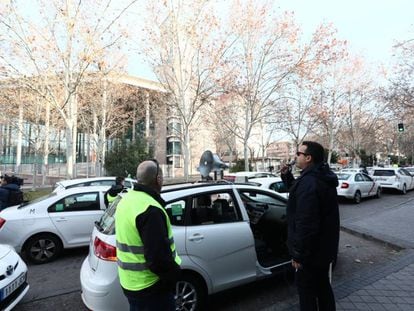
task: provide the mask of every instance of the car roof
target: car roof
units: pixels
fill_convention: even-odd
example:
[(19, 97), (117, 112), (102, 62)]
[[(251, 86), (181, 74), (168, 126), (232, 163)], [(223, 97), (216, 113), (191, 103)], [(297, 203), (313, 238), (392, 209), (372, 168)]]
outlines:
[[(117, 178), (113, 176), (105, 176), (103, 177), (97, 177), (83, 178), (64, 180), (62, 180), (56, 183), (66, 188), (66, 187), (86, 182), (101, 181), (110, 180), (114, 180)], [(125, 178), (125, 180), (127, 180), (135, 182), (136, 181), (130, 178)]]
[(166, 201), (174, 200), (176, 198), (183, 196), (188, 196), (193, 195), (196, 193), (201, 193), (218, 191), (227, 190), (239, 189), (248, 190), (257, 190), (271, 194), (279, 197), (286, 200), (286, 196), (271, 190), (266, 189), (252, 184), (244, 183), (231, 183), (220, 180), (220, 181), (207, 182), (189, 183), (170, 185), (165, 186), (162, 188), (161, 195)]
[(255, 178), (250, 180), (251, 182), (261, 184), (269, 184), (277, 182), (281, 182), (282, 181), (281, 177), (261, 177), (259, 178)]
[(234, 173), (235, 176), (254, 176), (260, 174), (264, 174), (273, 175), (272, 173), (263, 171), (242, 171)]

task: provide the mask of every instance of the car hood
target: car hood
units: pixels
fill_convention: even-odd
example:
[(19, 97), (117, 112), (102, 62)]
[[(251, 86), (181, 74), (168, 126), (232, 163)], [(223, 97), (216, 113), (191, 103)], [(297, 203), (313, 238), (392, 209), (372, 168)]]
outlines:
[(11, 246), (4, 244), (0, 244), (0, 260), (9, 254), (13, 249)]

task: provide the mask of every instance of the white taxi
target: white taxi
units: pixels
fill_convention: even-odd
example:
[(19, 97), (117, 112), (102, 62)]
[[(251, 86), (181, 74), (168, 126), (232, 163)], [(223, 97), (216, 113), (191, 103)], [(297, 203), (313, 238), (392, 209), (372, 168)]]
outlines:
[(99, 220), (103, 214), (106, 207), (104, 201), (104, 193), (108, 190), (108, 186), (90, 186), (86, 187), (78, 187), (51, 193), (44, 197), (34, 200), (29, 203), (23, 203), (17, 206), (9, 207), (0, 212), (0, 243), (12, 245), (19, 252), (23, 252), (30, 261), (37, 264), (41, 264), (54, 260), (60, 253), (63, 248), (72, 248), (88, 245), (95, 221)]
[(24, 262), (11, 246), (0, 244), (0, 310), (4, 310), (8, 311), (18, 304), (18, 303), (24, 296), (27, 292), (29, 288), (27, 281), (27, 267)]

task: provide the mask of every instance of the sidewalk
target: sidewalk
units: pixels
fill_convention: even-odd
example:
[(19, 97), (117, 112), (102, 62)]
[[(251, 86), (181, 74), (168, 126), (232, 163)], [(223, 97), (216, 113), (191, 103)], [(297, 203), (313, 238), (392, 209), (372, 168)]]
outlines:
[[(377, 214), (367, 219), (354, 221), (346, 221), (341, 224), (342, 230), (361, 235), (403, 249), (402, 254), (390, 262), (381, 263), (349, 276), (347, 279), (335, 284), (335, 274), (334, 276), (333, 287), (337, 304), (337, 311), (353, 311), (357, 310), (372, 311), (414, 311), (414, 199), (410, 199), (394, 208)], [(290, 301), (267, 308), (268, 311), (274, 310), (293, 311), (299, 310), (298, 300), (295, 296)]]

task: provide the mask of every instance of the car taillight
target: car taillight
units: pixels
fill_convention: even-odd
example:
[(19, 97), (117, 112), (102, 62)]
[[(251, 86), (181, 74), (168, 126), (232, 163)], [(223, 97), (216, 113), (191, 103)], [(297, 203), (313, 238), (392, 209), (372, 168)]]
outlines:
[(345, 188), (343, 189), (349, 188), (349, 184), (345, 182), (344, 181), (341, 185), (341, 188)]
[(97, 237), (95, 237), (94, 244), (94, 254), (99, 258), (103, 260), (110, 261), (115, 261), (117, 260), (116, 253), (116, 247), (113, 246), (101, 240)]
[(0, 217), (0, 230), (4, 224), (5, 224), (6, 220)]

